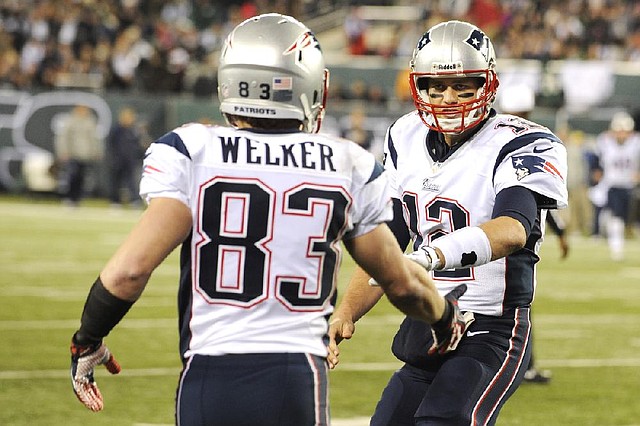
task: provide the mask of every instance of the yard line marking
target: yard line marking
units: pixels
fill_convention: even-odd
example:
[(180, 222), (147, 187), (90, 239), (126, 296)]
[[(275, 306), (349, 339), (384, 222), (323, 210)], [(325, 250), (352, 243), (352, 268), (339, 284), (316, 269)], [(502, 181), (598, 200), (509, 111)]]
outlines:
[[(70, 378), (70, 370), (34, 370), (30, 371), (24, 370), (16, 370), (14, 371), (0, 371), (0, 380), (16, 380), (41, 379), (51, 379)], [(180, 367), (174, 368), (160, 368), (138, 369), (123, 369), (119, 376), (128, 377), (144, 377), (179, 376), (180, 372)], [(98, 376), (109, 377), (107, 373), (96, 370)]]
[(569, 368), (586, 368), (609, 367), (640, 367), (640, 358), (622, 358), (620, 359), (562, 359), (554, 360), (550, 359), (535, 361), (544, 367)]
[[(64, 288), (52, 286), (29, 286), (0, 288), (0, 297), (32, 297), (58, 299), (66, 301), (85, 300), (89, 288), (88, 284), (85, 288), (75, 289), (70, 287)], [(145, 295), (144, 298), (138, 301), (136, 305), (141, 305), (149, 303), (155, 298), (162, 297), (167, 299), (175, 304), (175, 289), (171, 286), (157, 286), (153, 290), (153, 294)], [(96, 270), (101, 268), (91, 268), (91, 270)]]
[[(557, 324), (571, 323), (583, 325), (600, 325), (626, 323), (633, 324), (640, 322), (640, 314), (627, 314), (623, 315), (605, 314), (594, 314), (587, 316), (580, 315), (546, 314), (537, 314), (534, 319), (534, 323)], [(79, 319), (71, 320), (0, 320), (0, 330), (57, 329), (65, 329), (77, 327), (79, 323)], [(140, 319), (126, 318), (117, 327), (122, 328), (143, 328), (176, 328), (177, 318), (148, 318)], [(375, 317), (366, 317), (357, 322), (357, 326), (370, 326), (399, 325), (403, 317), (395, 315), (386, 315)], [(162, 306), (169, 306), (163, 296), (154, 297), (147, 301), (141, 300), (136, 306), (142, 308)], [(552, 336), (552, 330), (547, 333)], [(546, 332), (542, 328), (540, 332)]]
[[(542, 359), (536, 361), (540, 366), (558, 368), (591, 368), (614, 367), (640, 367), (640, 358), (626, 358), (612, 359)], [(69, 378), (70, 370), (16, 370), (12, 371), (0, 371), (0, 380), (19, 380), (42, 379), (52, 379)], [(351, 372), (364, 371), (392, 371), (397, 369), (403, 364), (399, 361), (397, 362), (363, 363), (350, 363), (340, 364), (337, 371), (347, 371)], [(180, 367), (176, 367), (168, 368), (125, 369), (118, 375), (125, 377), (150, 377), (173, 376), (178, 377), (180, 373)], [(113, 377), (104, 372), (97, 370), (99, 376), (108, 377)]]
[(133, 223), (140, 218), (144, 210), (123, 210), (114, 215), (110, 214), (106, 216), (105, 211), (109, 211), (108, 207), (96, 206), (81, 206), (77, 209), (71, 210), (65, 206), (57, 204), (44, 204), (40, 205), (36, 204), (16, 203), (1, 203), (0, 210), (4, 215), (12, 215), (21, 217), (55, 219), (69, 220), (69, 217), (79, 218), (99, 221), (101, 223), (110, 222), (129, 223)]
[[(71, 320), (14, 320), (0, 321), (0, 330), (15, 330), (70, 329), (79, 327), (80, 323), (79, 319)], [(173, 318), (160, 318), (156, 319), (126, 319), (118, 325), (118, 328), (141, 329), (166, 328), (175, 329), (177, 326), (177, 319)]]

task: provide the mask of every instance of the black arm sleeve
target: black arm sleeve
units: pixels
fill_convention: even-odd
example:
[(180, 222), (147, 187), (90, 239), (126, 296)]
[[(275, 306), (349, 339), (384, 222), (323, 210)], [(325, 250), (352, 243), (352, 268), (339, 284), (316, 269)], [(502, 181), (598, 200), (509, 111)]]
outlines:
[(525, 229), (527, 238), (529, 237), (532, 228), (537, 218), (538, 208), (536, 193), (526, 188), (519, 186), (515, 186), (502, 190), (497, 194), (492, 214), (492, 218), (496, 218), (502, 216), (508, 216), (521, 222)]
[(398, 199), (392, 197), (394, 215), (393, 220), (387, 223), (387, 224), (395, 236), (401, 248), (404, 250), (407, 246), (410, 240), (410, 236), (409, 231), (403, 217), (403, 211), (402, 202)]
[(81, 326), (74, 336), (74, 341), (79, 344), (92, 344), (100, 341), (115, 327), (128, 311), (134, 302), (123, 300), (111, 294), (104, 286), (99, 276), (91, 289), (87, 298), (83, 311), (81, 321)]

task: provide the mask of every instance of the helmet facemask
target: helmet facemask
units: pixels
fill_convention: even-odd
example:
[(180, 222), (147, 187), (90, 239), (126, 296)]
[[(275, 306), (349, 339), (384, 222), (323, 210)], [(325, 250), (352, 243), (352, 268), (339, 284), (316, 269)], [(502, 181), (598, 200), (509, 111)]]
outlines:
[[(495, 99), (496, 90), (498, 82), (495, 72), (491, 70), (472, 70), (462, 75), (455, 73), (439, 73), (435, 74), (414, 72), (410, 73), (410, 85), (414, 103), (424, 123), (430, 128), (438, 132), (458, 134), (470, 129), (483, 121), (489, 113), (491, 105)], [(477, 78), (482, 80), (475, 92), (474, 98), (467, 101), (460, 101), (454, 104), (432, 103), (428, 91), (428, 83), (430, 78), (462, 78)]]

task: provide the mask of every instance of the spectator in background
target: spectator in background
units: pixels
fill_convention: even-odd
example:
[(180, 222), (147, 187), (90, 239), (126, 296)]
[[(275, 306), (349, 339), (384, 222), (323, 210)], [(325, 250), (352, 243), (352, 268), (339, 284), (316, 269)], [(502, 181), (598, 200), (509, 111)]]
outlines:
[(366, 82), (361, 78), (354, 78), (350, 83), (347, 89), (344, 94), (344, 100), (365, 101), (368, 99), (369, 93), (368, 94), (369, 88)]
[(374, 139), (374, 135), (373, 132), (365, 127), (366, 117), (366, 113), (364, 105), (357, 105), (351, 109), (351, 111), (340, 132), (341, 137), (352, 140), (362, 147), (371, 152)]
[(54, 143), (56, 159), (61, 173), (60, 180), (60, 190), (64, 203), (73, 206), (77, 206), (85, 194), (85, 184), (87, 175), (95, 171), (96, 162), (102, 158), (102, 142), (98, 136), (97, 120), (91, 109), (85, 105), (76, 105), (61, 124), (60, 129), (56, 134)]
[(367, 54), (366, 34), (369, 27), (367, 21), (362, 18), (362, 11), (361, 7), (355, 6), (351, 6), (344, 23), (344, 29), (347, 40), (348, 52), (352, 55), (363, 55)]
[(20, 58), (18, 52), (10, 46), (5, 44), (0, 41), (0, 89), (17, 89), (23, 86), (24, 82), (23, 74), (20, 71)]
[(503, 26), (503, 21), (504, 15), (502, 6), (500, 1), (496, 0), (473, 0), (467, 12), (469, 21), (483, 29), (489, 38), (496, 38)]
[(377, 84), (372, 84), (368, 87), (367, 96), (367, 100), (370, 105), (375, 107), (376, 106), (383, 107), (387, 105), (388, 99), (387, 95), (384, 89), (381, 85)]
[(408, 67), (397, 72), (395, 83), (395, 97), (398, 102), (405, 103), (412, 102), (411, 88), (409, 83), (410, 79), (409, 76), (410, 70)]
[(569, 204), (568, 209), (569, 217), (567, 227), (570, 232), (576, 232), (581, 235), (586, 236), (590, 234), (593, 212), (593, 207), (588, 198), (589, 178), (588, 151), (589, 142), (586, 135), (581, 131), (574, 130), (572, 131), (565, 131), (566, 135), (561, 138), (564, 142), (567, 150), (568, 164), (567, 184), (569, 197)]
[(625, 228), (629, 223), (633, 190), (640, 181), (640, 133), (636, 132), (634, 119), (625, 111), (621, 111), (613, 115), (609, 130), (599, 135), (596, 142), (596, 153), (598, 164), (596, 168), (602, 171), (600, 182), (607, 189), (606, 207), (610, 215), (606, 228), (607, 239), (612, 260), (619, 261), (624, 259)]
[(135, 204), (139, 204), (138, 187), (138, 179), (145, 148), (145, 133), (140, 126), (137, 126), (137, 113), (132, 107), (125, 107), (120, 110), (117, 123), (112, 128), (106, 141), (106, 157), (109, 174), (109, 198), (112, 206), (119, 206), (123, 205), (122, 189), (126, 191), (126, 202)]

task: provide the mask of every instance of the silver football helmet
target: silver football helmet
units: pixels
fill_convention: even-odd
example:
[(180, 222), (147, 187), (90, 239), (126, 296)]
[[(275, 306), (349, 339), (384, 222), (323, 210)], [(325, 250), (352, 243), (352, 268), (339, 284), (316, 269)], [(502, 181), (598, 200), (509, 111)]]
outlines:
[(218, 92), (222, 115), (228, 114), (251, 117), (277, 119), (297, 119), (303, 123), (303, 130), (307, 132), (317, 132), (320, 127), (324, 111), (327, 93), (329, 72), (326, 68), (321, 48), (314, 34), (303, 24), (291, 17), (274, 13), (269, 13), (250, 18), (238, 25), (228, 36), (221, 53), (218, 71)]
[[(414, 50), (410, 64), (410, 84), (414, 103), (419, 112), (424, 123), (430, 128), (443, 133), (461, 133), (479, 124), (489, 113), (496, 96), (498, 80), (495, 70), (496, 60), (494, 48), (489, 38), (477, 27), (466, 22), (452, 20), (434, 26), (423, 35)], [(434, 104), (430, 102), (427, 90), (428, 78), (454, 78), (456, 77), (481, 77), (484, 83), (478, 88), (475, 99), (458, 103), (454, 105)]]

